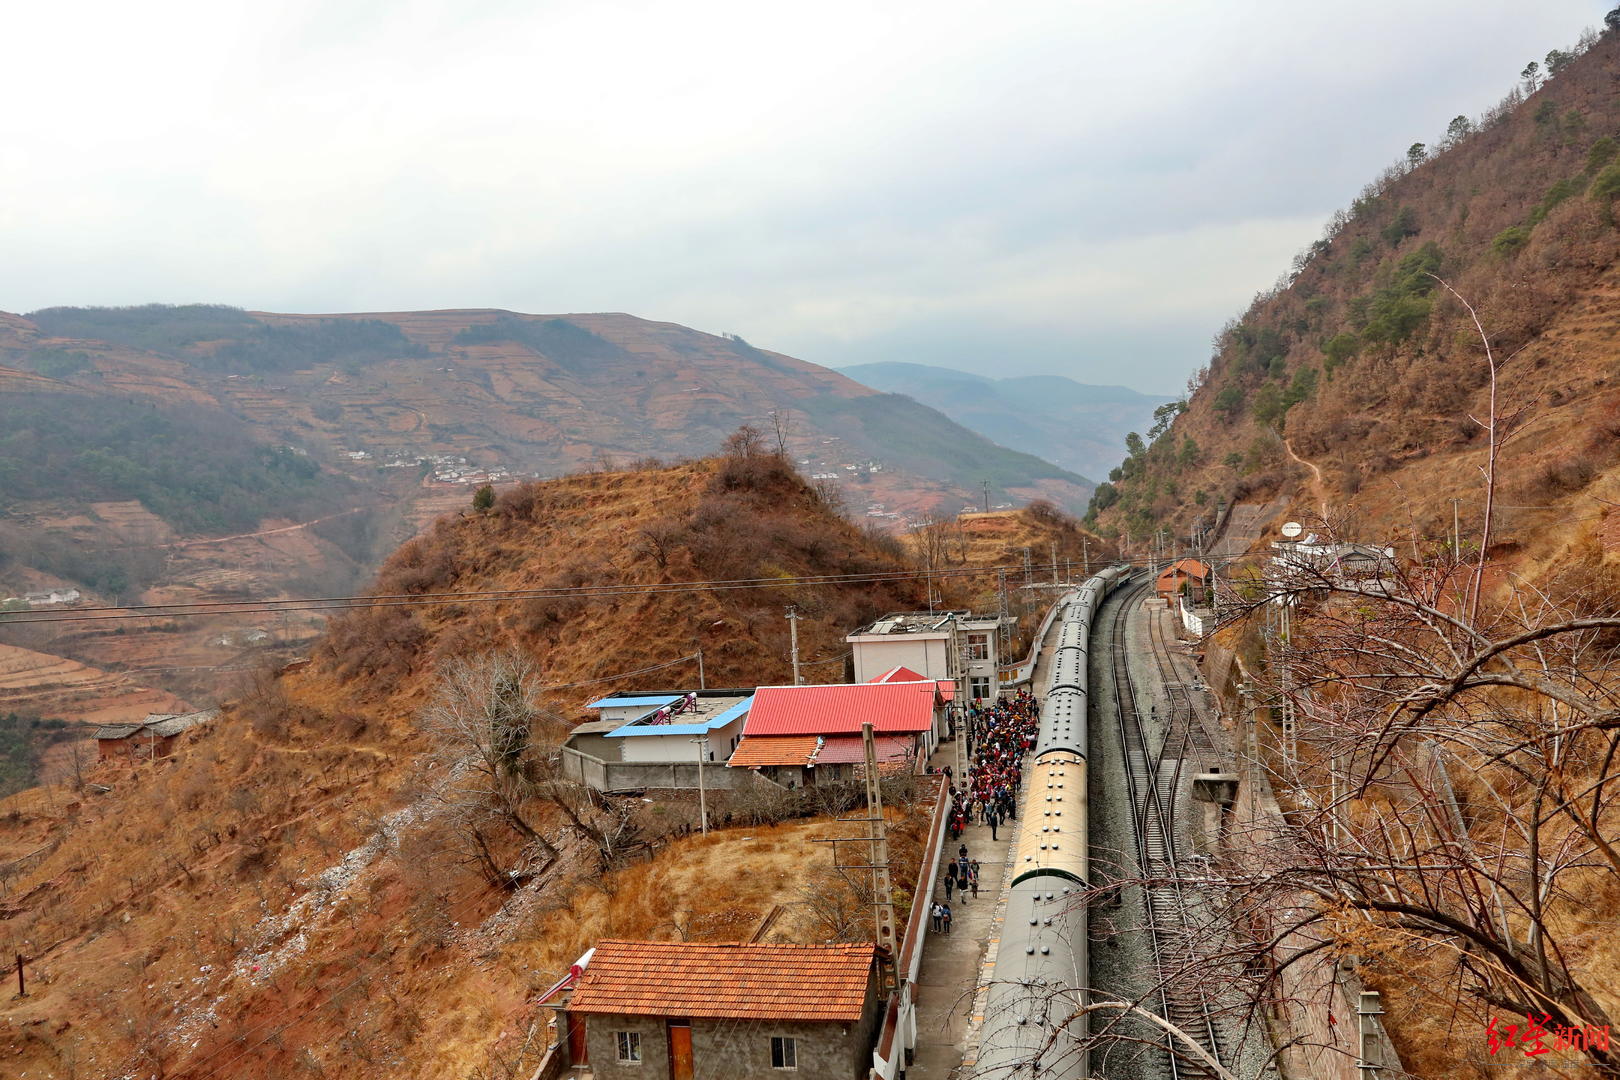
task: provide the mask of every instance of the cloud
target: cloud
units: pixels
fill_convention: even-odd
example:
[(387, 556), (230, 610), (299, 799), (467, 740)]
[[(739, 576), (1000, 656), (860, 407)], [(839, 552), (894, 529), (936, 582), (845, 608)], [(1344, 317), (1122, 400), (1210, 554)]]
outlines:
[(1492, 105), (1527, 60), (1570, 42), (1603, 11), (1590, 0), (1367, 2), (1352, 9), (1264, 0), (1150, 6), (1126, 1), (759, 4), (737, 0), (552, 2), (207, 3), (35, 5), (13, 14), (0, 88), (10, 102), (0, 177), (0, 307), (205, 300), (292, 311), (491, 305), (539, 311), (622, 310), (723, 331), (828, 364), (894, 357), (1174, 389), (1206, 357), (1208, 337), (1316, 235), (1323, 219), (1414, 140), (1434, 141), (1450, 116)]

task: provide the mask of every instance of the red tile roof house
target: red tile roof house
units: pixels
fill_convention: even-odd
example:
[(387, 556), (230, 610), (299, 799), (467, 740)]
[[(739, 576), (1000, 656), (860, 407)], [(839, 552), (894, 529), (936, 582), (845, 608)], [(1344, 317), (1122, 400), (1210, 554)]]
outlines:
[(945, 701), (934, 679), (898, 682), (762, 687), (755, 691), (753, 706), (744, 724), (743, 738), (728, 765), (758, 769), (779, 783), (795, 787), (815, 783), (817, 762), (840, 766), (833, 779), (845, 779), (851, 770), (841, 767), (863, 759), (858, 752), (863, 722), (872, 722), (880, 764), (908, 763), (913, 771), (926, 762), (942, 735)]
[[(597, 1080), (727, 1080), (788, 1074), (833, 1080), (863, 1080), (873, 1067), (873, 1048), (883, 1005), (874, 945), (712, 944), (605, 940), (598, 943), (565, 1006), (567, 1029), (572, 1033), (573, 1065), (587, 1065)], [(587, 1060), (577, 1059), (582, 1047)]]

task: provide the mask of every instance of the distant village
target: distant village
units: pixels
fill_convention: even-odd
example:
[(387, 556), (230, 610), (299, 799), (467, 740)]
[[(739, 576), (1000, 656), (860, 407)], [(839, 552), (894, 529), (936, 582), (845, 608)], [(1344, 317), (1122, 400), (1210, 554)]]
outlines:
[(451, 485), (479, 485), (505, 483), (525, 479), (545, 479), (538, 473), (519, 472), (504, 464), (483, 465), (472, 462), (466, 456), (444, 453), (422, 454), (418, 452), (398, 449), (374, 452), (366, 449), (349, 449), (340, 447), (337, 451), (340, 457), (355, 463), (373, 463), (380, 469), (420, 468), (424, 466), (431, 466), (430, 480), (435, 483)]
[(36, 610), (57, 607), (75, 606), (84, 599), (79, 589), (63, 587), (25, 593), (19, 596), (6, 597), (0, 600), (0, 611)]

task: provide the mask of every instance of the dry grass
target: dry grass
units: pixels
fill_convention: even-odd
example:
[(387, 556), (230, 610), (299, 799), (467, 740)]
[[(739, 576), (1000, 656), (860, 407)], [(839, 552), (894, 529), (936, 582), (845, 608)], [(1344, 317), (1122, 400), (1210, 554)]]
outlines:
[[(430, 1079), (518, 1061), (537, 1015), (526, 998), (601, 933), (715, 940), (748, 936), (774, 904), (797, 902), (796, 883), (829, 854), (804, 838), (839, 826), (810, 821), (675, 840), (652, 861), (598, 875), (593, 857), (553, 817), (537, 819), (565, 851), (560, 863), (514, 898), (455, 863), (447, 828), (428, 812), (406, 820), (375, 858), (364, 854), (381, 821), (419, 800), (423, 746), (410, 720), (431, 689), (435, 663), (460, 651), (514, 643), (537, 655), (550, 682), (574, 682), (665, 660), (703, 642), (710, 684), (756, 685), (788, 676), (784, 599), (808, 611), (800, 632), (807, 656), (836, 655), (850, 621), (913, 602), (905, 588), (779, 589), (592, 601), (541, 612), (510, 604), (424, 609), (409, 632), (362, 623), (335, 631), (322, 665), (244, 686), (220, 722), (182, 742), (171, 760), (98, 766), (87, 779), (113, 787), (105, 796), (39, 788), (0, 802), (0, 858), (39, 854), (0, 878), (0, 951), (30, 956), (31, 997), (8, 1008), (0, 1045), (9, 1075), (135, 1075), (270, 1077), (365, 1074)], [(390, 562), (379, 589), (486, 588), (586, 579), (646, 584), (707, 576), (705, 557), (757, 558), (761, 576), (898, 566), (791, 477), (767, 469), (719, 481), (712, 463), (574, 477), (509, 492), (490, 514), (449, 518)], [(553, 704), (565, 712), (606, 690), (695, 682), (695, 672), (672, 669), (641, 680), (559, 691)], [(654, 523), (675, 529), (684, 540), (661, 563), (637, 534)], [(915, 867), (917, 825), (898, 829), (895, 865)], [(354, 869), (328, 888), (318, 876), (347, 860)], [(788, 917), (778, 931), (803, 936), (812, 925)]]

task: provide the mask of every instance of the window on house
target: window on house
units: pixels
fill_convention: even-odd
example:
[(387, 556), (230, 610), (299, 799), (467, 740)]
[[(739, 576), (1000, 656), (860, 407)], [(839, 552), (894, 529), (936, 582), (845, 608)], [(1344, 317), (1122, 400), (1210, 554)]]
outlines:
[(980, 677), (976, 676), (969, 679), (969, 696), (974, 699), (983, 700), (990, 697), (990, 681), (988, 677)]
[(615, 1032), (617, 1047), (617, 1059), (619, 1063), (641, 1063), (642, 1057), (640, 1032)]
[(989, 633), (969, 633), (967, 637), (966, 649), (968, 661), (984, 661), (990, 658), (990, 646)]
[(791, 1037), (771, 1037), (771, 1051), (772, 1067), (776, 1069), (796, 1069), (796, 1040)]

